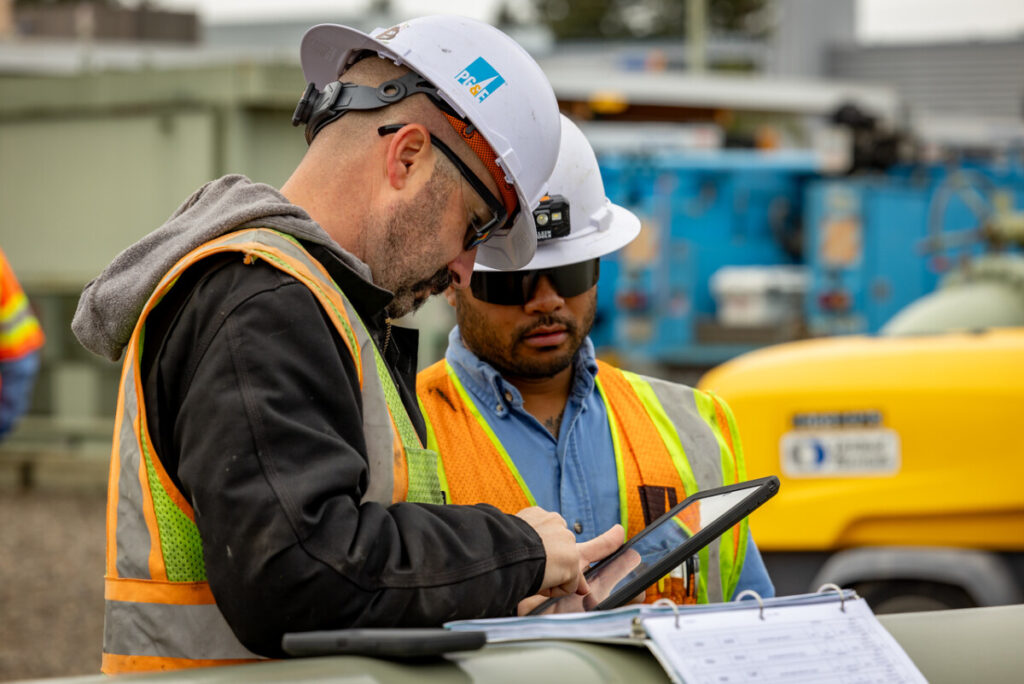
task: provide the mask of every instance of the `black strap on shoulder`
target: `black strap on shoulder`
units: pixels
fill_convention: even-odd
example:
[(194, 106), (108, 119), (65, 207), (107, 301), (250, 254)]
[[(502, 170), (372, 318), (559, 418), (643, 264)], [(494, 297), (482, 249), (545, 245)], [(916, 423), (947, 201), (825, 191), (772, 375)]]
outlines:
[(292, 126), (306, 125), (305, 137), (308, 145), (321, 129), (352, 110), (373, 110), (388, 106), (420, 92), (430, 97), (433, 103), (445, 112), (457, 117), (457, 113), (441, 98), (436, 87), (417, 73), (410, 71), (399, 78), (388, 81), (377, 87), (359, 85), (336, 81), (328, 84), (323, 91), (318, 91), (312, 82), (308, 85), (293, 114)]

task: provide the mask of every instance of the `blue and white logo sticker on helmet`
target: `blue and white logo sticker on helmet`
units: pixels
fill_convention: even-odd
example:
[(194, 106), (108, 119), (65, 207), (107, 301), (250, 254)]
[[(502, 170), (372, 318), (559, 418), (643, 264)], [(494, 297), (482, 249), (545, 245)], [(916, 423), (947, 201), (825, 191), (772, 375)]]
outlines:
[(479, 57), (455, 76), (457, 82), (466, 87), (471, 94), (476, 97), (478, 102), (482, 102), (505, 83), (505, 79), (483, 57)]

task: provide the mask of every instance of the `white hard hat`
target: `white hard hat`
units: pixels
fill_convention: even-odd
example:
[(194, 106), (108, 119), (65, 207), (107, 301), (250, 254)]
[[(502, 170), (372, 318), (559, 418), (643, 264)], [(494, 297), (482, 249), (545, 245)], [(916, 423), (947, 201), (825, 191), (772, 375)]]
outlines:
[[(462, 16), (439, 15), (416, 18), (389, 28), (377, 28), (367, 34), (353, 28), (332, 24), (320, 24), (308, 30), (301, 41), (301, 63), (306, 80), (322, 90), (344, 73), (361, 51), (369, 50), (410, 68), (435, 86), (441, 99), (479, 131), (494, 152), (505, 180), (513, 185), (521, 213), (529, 216), (545, 192), (545, 183), (556, 161), (560, 131), (557, 102), (549, 82), (532, 57), (511, 38), (490, 25)], [(477, 260), (498, 268), (513, 269), (523, 266), (533, 257), (537, 237), (531, 226), (517, 224), (497, 232), (478, 249)]]
[[(543, 205), (532, 214), (522, 213), (517, 218), (517, 229), (541, 234), (534, 258), (519, 270), (538, 270), (573, 264), (603, 256), (621, 248), (633, 240), (640, 232), (641, 222), (632, 212), (611, 202), (606, 196), (595, 153), (581, 130), (570, 119), (561, 115), (561, 139), (557, 163), (546, 186), (551, 209), (545, 209)], [(552, 213), (566, 209), (569, 220), (568, 235), (544, 238), (554, 224)], [(496, 270), (478, 263), (473, 270), (480, 271)]]

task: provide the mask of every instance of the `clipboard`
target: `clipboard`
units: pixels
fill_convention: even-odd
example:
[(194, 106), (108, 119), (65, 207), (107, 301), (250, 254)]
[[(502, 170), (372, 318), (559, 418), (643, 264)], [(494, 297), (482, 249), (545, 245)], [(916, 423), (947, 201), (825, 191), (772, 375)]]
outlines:
[(444, 625), (449, 629), (483, 630), (489, 643), (542, 639), (569, 639), (647, 647), (674, 683), (714, 682), (718, 684), (741, 681), (789, 683), (797, 681), (857, 680), (894, 682), (900, 684), (926, 684), (926, 680), (894, 638), (882, 627), (865, 601), (851, 590), (842, 590), (835, 585), (825, 585), (815, 593), (763, 599), (750, 589), (728, 603), (677, 606), (666, 599), (650, 605), (629, 606), (615, 610), (529, 617), (458, 621)]
[(894, 684), (926, 684), (926, 680), (898, 643), (879, 623), (865, 601), (850, 590), (845, 592), (835, 585), (824, 585), (817, 594), (826, 600), (813, 602), (784, 597), (764, 600), (752, 590), (743, 591), (730, 605), (744, 607), (740, 609), (688, 613), (674, 607), (672, 616), (665, 615), (639, 620), (647, 646), (674, 683), (714, 682), (718, 684), (751, 680), (768, 683), (836, 681), (890, 682)]

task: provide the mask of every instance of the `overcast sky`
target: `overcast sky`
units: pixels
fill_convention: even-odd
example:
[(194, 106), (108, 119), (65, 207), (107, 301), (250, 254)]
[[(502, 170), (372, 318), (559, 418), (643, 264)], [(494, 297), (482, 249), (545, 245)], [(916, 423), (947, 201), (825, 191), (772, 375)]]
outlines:
[[(1008, 37), (1024, 34), (1024, 0), (858, 0), (857, 36), (862, 40), (872, 42), (888, 41)], [(286, 13), (296, 16), (329, 15), (333, 12), (348, 14), (366, 6), (367, 0), (156, 0), (162, 6), (195, 9), (209, 22), (280, 17)], [(464, 14), (486, 20), (490, 18), (496, 4), (495, 0), (393, 0), (398, 15), (411, 16), (441, 12)]]

